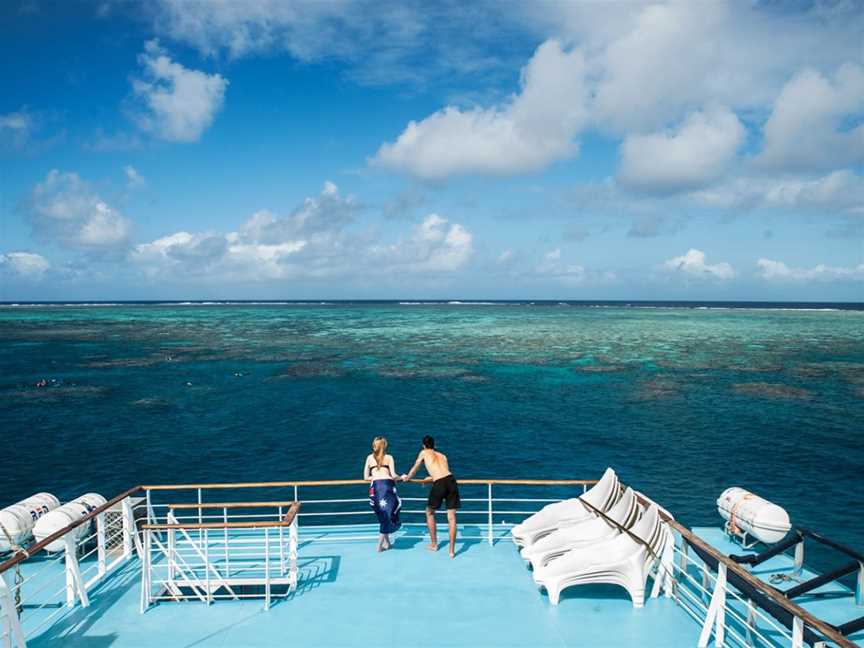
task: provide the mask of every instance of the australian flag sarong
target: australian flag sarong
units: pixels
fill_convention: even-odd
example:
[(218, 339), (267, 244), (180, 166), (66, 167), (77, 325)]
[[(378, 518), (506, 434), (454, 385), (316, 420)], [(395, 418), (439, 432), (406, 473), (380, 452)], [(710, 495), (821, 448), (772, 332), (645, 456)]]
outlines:
[(379, 521), (380, 533), (388, 534), (397, 531), (401, 526), (399, 512), (401, 508), (401, 501), (397, 495), (395, 481), (391, 479), (381, 479), (372, 481), (369, 488), (370, 504), (377, 516)]

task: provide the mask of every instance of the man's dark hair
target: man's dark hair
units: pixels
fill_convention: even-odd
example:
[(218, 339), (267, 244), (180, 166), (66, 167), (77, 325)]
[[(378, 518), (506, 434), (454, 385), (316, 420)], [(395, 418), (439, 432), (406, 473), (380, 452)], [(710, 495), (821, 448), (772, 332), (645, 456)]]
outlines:
[(430, 449), (434, 449), (435, 445), (435, 441), (432, 436), (426, 435), (423, 439), (422, 443), (423, 443), (424, 448)]

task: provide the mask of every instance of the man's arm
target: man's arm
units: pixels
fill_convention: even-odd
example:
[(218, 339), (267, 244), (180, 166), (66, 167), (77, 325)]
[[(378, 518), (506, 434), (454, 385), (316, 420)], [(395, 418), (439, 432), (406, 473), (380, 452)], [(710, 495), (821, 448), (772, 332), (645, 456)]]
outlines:
[(402, 476), (402, 480), (405, 481), (412, 479), (424, 461), (424, 451), (420, 451), (414, 465), (408, 473)]

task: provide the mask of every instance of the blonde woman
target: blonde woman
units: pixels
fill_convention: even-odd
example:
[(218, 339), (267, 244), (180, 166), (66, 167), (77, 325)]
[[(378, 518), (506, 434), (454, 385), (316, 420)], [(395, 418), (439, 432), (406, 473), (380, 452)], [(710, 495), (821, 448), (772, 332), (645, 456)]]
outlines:
[(387, 453), (388, 444), (386, 438), (378, 436), (372, 442), (372, 453), (367, 456), (364, 467), (364, 479), (370, 481), (369, 495), (370, 499), (370, 505), (378, 517), (380, 534), (378, 546), (378, 552), (386, 551), (392, 547), (389, 535), (400, 528), (399, 512), (401, 508), (401, 501), (397, 494), (395, 480), (397, 474), (393, 457)]

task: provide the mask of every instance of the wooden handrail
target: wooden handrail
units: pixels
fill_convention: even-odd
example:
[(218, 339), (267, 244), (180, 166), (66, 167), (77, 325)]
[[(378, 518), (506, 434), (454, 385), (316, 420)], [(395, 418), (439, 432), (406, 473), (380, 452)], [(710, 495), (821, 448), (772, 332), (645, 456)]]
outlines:
[(76, 521), (66, 526), (33, 545), (29, 546), (23, 551), (16, 554), (1, 564), (0, 565), (0, 575), (4, 572), (34, 555), (40, 552), (48, 545), (64, 536), (75, 528), (91, 520), (124, 499), (141, 490), (142, 486), (136, 486), (114, 497)]
[(166, 523), (162, 524), (154, 523), (141, 524), (141, 529), (152, 530), (184, 529), (182, 530), (211, 529), (250, 528), (270, 528), (287, 527), (292, 525), (301, 507), (301, 502), (297, 501), (292, 501), (288, 511), (279, 521), (230, 522), (196, 523)]
[(185, 530), (208, 529), (257, 528), (274, 528), (291, 526), (292, 522), (286, 522), (280, 521), (229, 522), (195, 523), (176, 523), (142, 524), (140, 529), (151, 530), (158, 530), (181, 529)]
[[(140, 486), (145, 490), (181, 490), (204, 489), (228, 489), (297, 487), (320, 486), (343, 486), (368, 484), (370, 480), (354, 480), (295, 481), (265, 482), (217, 483), (156, 484)], [(468, 485), (590, 485), (596, 484), (598, 480), (545, 480), (523, 479), (459, 479), (457, 483)], [(421, 480), (410, 480), (410, 483), (428, 483), (432, 480), (428, 478)]]
[(268, 501), (264, 502), (260, 501), (250, 502), (217, 502), (195, 503), (176, 503), (167, 505), (169, 509), (199, 509), (210, 508), (214, 509), (219, 508), (225, 509), (246, 508), (264, 508), (286, 506), (290, 506), (295, 503), (293, 499), (286, 501)]
[[(841, 648), (859, 648), (859, 646), (838, 632), (836, 628), (815, 616), (792, 601), (763, 581), (755, 577), (740, 565), (718, 550), (667, 514), (662, 508), (658, 506), (661, 518), (690, 544), (710, 555), (738, 577), (792, 615), (798, 617), (808, 626), (822, 634), (824, 638), (829, 640)], [(654, 503), (637, 492), (636, 497), (644, 507)]]

